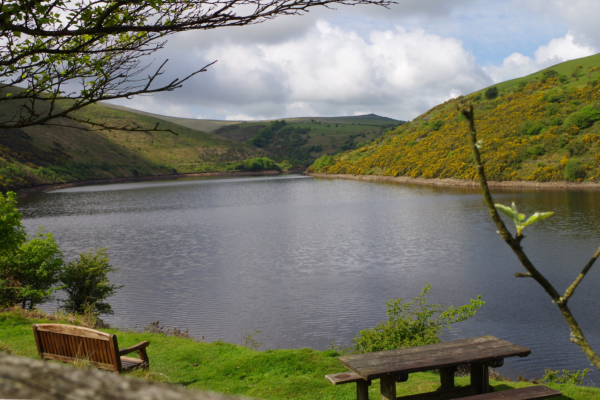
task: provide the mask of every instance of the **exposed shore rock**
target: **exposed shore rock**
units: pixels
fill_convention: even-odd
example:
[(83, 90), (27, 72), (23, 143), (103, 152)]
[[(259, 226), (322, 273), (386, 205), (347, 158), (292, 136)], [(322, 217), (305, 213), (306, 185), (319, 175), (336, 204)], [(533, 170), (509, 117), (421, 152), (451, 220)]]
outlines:
[(189, 177), (204, 177), (219, 176), (223, 177), (244, 176), (254, 176), (277, 175), (282, 173), (278, 171), (239, 172), (220, 172), (202, 173), (180, 174), (159, 175), (136, 177), (131, 177), (104, 179), (84, 181), (69, 182), (65, 183), (42, 185), (18, 189), (17, 193), (19, 197), (24, 198), (32, 194), (53, 189), (59, 189), (71, 187), (117, 183), (146, 181), (157, 180), (168, 180)]
[[(378, 181), (402, 183), (435, 186), (466, 187), (479, 188), (479, 181), (455, 179), (435, 179), (415, 178), (403, 176), (395, 177), (390, 176), (370, 175), (332, 174), (304, 173), (305, 175), (312, 176), (316, 178), (337, 179), (348, 179), (372, 181)], [(572, 190), (600, 190), (600, 182), (565, 182), (567, 181), (553, 182), (521, 181), (487, 181), (490, 188), (510, 188), (539, 189), (550, 190), (554, 189), (561, 190), (567, 189)]]

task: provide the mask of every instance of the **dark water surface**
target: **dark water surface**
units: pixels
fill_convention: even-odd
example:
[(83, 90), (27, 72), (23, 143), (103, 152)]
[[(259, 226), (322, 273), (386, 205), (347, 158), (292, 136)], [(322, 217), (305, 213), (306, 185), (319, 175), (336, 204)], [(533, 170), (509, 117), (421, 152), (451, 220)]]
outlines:
[[(113, 265), (121, 269), (110, 277), (112, 282), (126, 286), (109, 300), (116, 314), (106, 320), (122, 328), (143, 327), (154, 321), (173, 327), (181, 326), (208, 341), (242, 342), (244, 331), (262, 330), (254, 339), (265, 343), (261, 348), (329, 348), (332, 341), (346, 346), (359, 330), (370, 327), (385, 318), (385, 301), (395, 297), (414, 298), (427, 283), (431, 284), (430, 302), (460, 306), (480, 294), (486, 303), (473, 319), (457, 325), (443, 335), (445, 340), (490, 334), (533, 349), (530, 357), (507, 360), (500, 372), (508, 376), (541, 377), (545, 368), (583, 369), (590, 365), (578, 347), (569, 342), (569, 330), (549, 298), (533, 280), (513, 277), (523, 270), (490, 221), (480, 196), (473, 189), (417, 186), (345, 180), (314, 179), (293, 175), (289, 176), (216, 179), (181, 179), (176, 181), (131, 183), (73, 188), (37, 194), (21, 202), (25, 225), (32, 235), (39, 224), (54, 234), (68, 260), (93, 247), (108, 247)], [(525, 248), (535, 264), (562, 293), (583, 267), (600, 243), (600, 191), (497, 191), (495, 201), (509, 205), (514, 200), (523, 212), (555, 210), (555, 216), (526, 230)], [(589, 340), (600, 351), (600, 265), (591, 271), (569, 303)], [(600, 384), (600, 374), (594, 372), (590, 379)]]

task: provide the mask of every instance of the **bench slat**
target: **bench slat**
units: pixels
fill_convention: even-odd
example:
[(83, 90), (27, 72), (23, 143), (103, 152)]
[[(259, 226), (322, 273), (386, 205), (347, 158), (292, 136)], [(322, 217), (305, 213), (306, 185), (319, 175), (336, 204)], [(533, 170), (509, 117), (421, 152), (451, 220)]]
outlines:
[(354, 372), (345, 372), (333, 374), (326, 375), (325, 377), (331, 384), (335, 385), (361, 381), (365, 380), (361, 376)]
[(464, 399), (473, 400), (541, 400), (560, 396), (561, 392), (541, 385), (539, 386), (535, 386), (515, 389), (511, 389), (503, 391), (471, 396)]

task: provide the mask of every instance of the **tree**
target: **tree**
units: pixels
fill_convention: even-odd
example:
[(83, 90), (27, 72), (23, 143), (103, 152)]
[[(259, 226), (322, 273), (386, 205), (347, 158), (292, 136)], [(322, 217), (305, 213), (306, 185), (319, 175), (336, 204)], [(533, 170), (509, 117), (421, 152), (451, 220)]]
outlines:
[(489, 100), (495, 99), (498, 95), (498, 90), (496, 86), (494, 86), (489, 88), (485, 91), (484, 96)]
[[(152, 70), (152, 64), (143, 61), (149, 56), (163, 48), (167, 37), (178, 32), (258, 24), (278, 16), (300, 14), (315, 6), (374, 4), (386, 7), (394, 1), (388, 0), (155, 0), (142, 1), (120, 0), (81, 0), (77, 2), (61, 0), (10, 0), (0, 2), (0, 27), (3, 39), (0, 43), (0, 105), (5, 110), (0, 116), (0, 129), (19, 128), (36, 125), (65, 125), (63, 118), (83, 122), (73, 112), (97, 101), (131, 97), (136, 95), (175, 90), (193, 76), (206, 70), (211, 63), (165, 85), (158, 85), (155, 81), (163, 72), (168, 59)], [(115, 127), (93, 124), (101, 128), (117, 128), (125, 130), (138, 130), (127, 126)]]
[(38, 304), (51, 300), (54, 292), (61, 288), (55, 286), (58, 282), (58, 275), (63, 265), (62, 254), (51, 233), (44, 233), (41, 227), (36, 237), (27, 242), (27, 237), (21, 221), (22, 216), (17, 207), (17, 197), (14, 192), (10, 192), (5, 196), (0, 193), (0, 306), (10, 306), (19, 305), (24, 308), (32, 309)]
[(87, 307), (92, 307), (94, 312), (101, 314), (114, 314), (110, 305), (103, 301), (114, 294), (117, 290), (123, 287), (110, 284), (107, 274), (118, 270), (118, 268), (113, 268), (106, 253), (106, 249), (95, 250), (84, 253), (80, 253), (79, 258), (68, 263), (64, 268), (60, 276), (61, 282), (65, 285), (63, 290), (67, 293), (68, 297), (63, 307), (66, 311), (81, 314), (85, 312)]
[[(524, 236), (522, 232), (526, 226), (551, 216), (554, 212), (535, 213), (526, 220), (524, 214), (519, 213), (515, 204), (510, 207), (499, 204), (494, 204), (488, 185), (483, 164), (481, 160), (476, 133), (473, 107), (470, 105), (460, 110), (469, 123), (469, 140), (477, 175), (484, 200), (493, 221), (503, 239), (515, 254), (527, 272), (514, 274), (517, 277), (532, 278), (545, 290), (559, 310), (570, 330), (570, 340), (581, 348), (593, 365), (600, 371), (600, 359), (585, 337), (581, 328), (577, 322), (568, 306), (568, 302), (581, 282), (590, 270), (600, 254), (600, 248), (598, 248), (590, 260), (583, 268), (580, 273), (562, 295), (556, 289), (534, 265), (525, 253), (521, 245)], [(513, 238), (497, 211), (504, 213), (516, 224), (516, 234)]]

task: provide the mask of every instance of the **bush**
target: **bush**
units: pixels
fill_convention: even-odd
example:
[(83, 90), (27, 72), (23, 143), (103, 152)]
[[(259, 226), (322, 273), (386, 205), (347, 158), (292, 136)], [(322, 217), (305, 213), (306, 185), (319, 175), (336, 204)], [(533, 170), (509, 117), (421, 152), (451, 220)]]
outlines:
[(546, 101), (552, 103), (559, 103), (564, 102), (565, 98), (566, 98), (564, 93), (546, 93), (542, 98), (543, 101)]
[(0, 256), (4, 254), (14, 252), (26, 239), (26, 235), (25, 230), (21, 222), (22, 216), (17, 207), (18, 196), (13, 192), (8, 192), (5, 197), (0, 191)]
[(548, 117), (559, 113), (561, 108), (560, 107), (559, 105), (554, 103), (551, 103), (546, 105), (546, 113)]
[(495, 99), (498, 95), (498, 90), (496, 86), (494, 86), (489, 88), (485, 91), (484, 96), (489, 100)]
[(560, 116), (554, 115), (549, 118), (548, 123), (549, 126), (560, 126), (563, 124), (563, 120)]
[(521, 133), (528, 136), (535, 135), (539, 134), (546, 126), (543, 121), (539, 120), (534, 122), (530, 120), (526, 120), (520, 127)]
[(20, 245), (16, 250), (3, 254), (0, 258), (0, 281), (1, 287), (0, 300), (1, 306), (10, 306), (19, 305), (25, 309), (33, 309), (37, 305), (52, 300), (54, 292), (61, 288), (55, 286), (59, 281), (59, 274), (64, 264), (59, 246), (54, 240), (51, 233), (44, 233), (41, 226), (36, 237), (27, 242)]
[(544, 155), (546, 151), (543, 145), (539, 144), (537, 144), (527, 149), (527, 152), (532, 155), (535, 155), (540, 156)]
[(584, 154), (587, 150), (585, 143), (578, 141), (572, 141), (565, 146), (565, 149), (569, 152), (571, 156), (579, 156)]
[(584, 179), (586, 175), (585, 171), (582, 166), (580, 162), (575, 160), (569, 160), (566, 164), (564, 168), (564, 176), (566, 180), (570, 181), (574, 181), (580, 179)]
[(567, 79), (569, 79), (567, 75), (562, 74), (558, 76), (558, 79), (561, 84), (563, 84), (569, 80)]
[(316, 171), (322, 170), (321, 169), (332, 165), (336, 163), (333, 156), (329, 155), (324, 155), (319, 158), (312, 164), (312, 168)]
[(463, 321), (472, 316), (484, 303), (479, 296), (468, 304), (457, 308), (438, 305), (427, 305), (425, 297), (430, 292), (431, 286), (427, 284), (419, 296), (408, 303), (404, 303), (402, 299), (393, 299), (386, 302), (388, 321), (379, 323), (375, 328), (362, 330), (353, 340), (353, 351), (357, 353), (364, 353), (430, 344), (440, 342), (439, 335), (443, 327), (449, 327), (450, 324)]
[(558, 72), (557, 72), (554, 70), (547, 70), (543, 72), (541, 82), (544, 83), (550, 78), (557, 76), (558, 76)]
[(595, 107), (590, 105), (584, 107), (580, 110), (576, 112), (570, 114), (565, 120), (564, 125), (567, 127), (577, 126), (580, 129), (585, 129), (592, 125), (596, 121), (600, 120), (600, 110)]
[(106, 253), (106, 249), (95, 250), (84, 253), (80, 253), (79, 258), (68, 263), (64, 268), (60, 276), (60, 280), (65, 286), (63, 290), (67, 293), (67, 299), (64, 304), (63, 308), (68, 312), (82, 314), (87, 311), (91, 307), (93, 312), (100, 314), (114, 314), (109, 304), (104, 302), (105, 299), (113, 295), (119, 289), (123, 287), (110, 284), (108, 277), (108, 273), (118, 270), (117, 268), (113, 268)]
[(280, 167), (271, 159), (267, 157), (258, 157), (254, 158), (248, 159), (240, 163), (234, 165), (234, 168), (238, 170), (251, 171), (275, 170), (280, 171)]
[(429, 123), (430, 128), (435, 131), (438, 131), (444, 124), (444, 122), (440, 120), (434, 120)]

